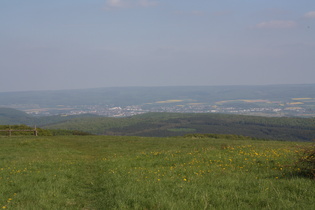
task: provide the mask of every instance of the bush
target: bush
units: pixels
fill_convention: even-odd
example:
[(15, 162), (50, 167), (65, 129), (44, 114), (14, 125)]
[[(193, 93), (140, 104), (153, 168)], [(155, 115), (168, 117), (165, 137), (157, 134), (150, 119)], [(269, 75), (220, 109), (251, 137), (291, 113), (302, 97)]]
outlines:
[(315, 180), (315, 144), (312, 145), (312, 146), (302, 149), (301, 153), (299, 153), (299, 159), (296, 165), (297, 168), (299, 172), (303, 175), (311, 178)]

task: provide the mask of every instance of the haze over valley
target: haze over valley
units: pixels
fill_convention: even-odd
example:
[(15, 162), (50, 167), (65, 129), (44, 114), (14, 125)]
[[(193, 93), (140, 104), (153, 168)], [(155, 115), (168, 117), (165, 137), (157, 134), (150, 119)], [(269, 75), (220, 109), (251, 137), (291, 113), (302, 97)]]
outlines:
[(46, 91), (12, 92), (0, 93), (0, 107), (6, 107), (18, 109), (34, 116), (67, 115), (92, 114), (111, 117), (125, 117), (150, 112), (200, 113), (218, 113), (239, 114), (265, 116), (282, 116), (315, 117), (315, 85), (270, 85), (268, 86), (196, 86), (190, 87), (186, 86), (178, 87), (125, 87), (72, 90)]

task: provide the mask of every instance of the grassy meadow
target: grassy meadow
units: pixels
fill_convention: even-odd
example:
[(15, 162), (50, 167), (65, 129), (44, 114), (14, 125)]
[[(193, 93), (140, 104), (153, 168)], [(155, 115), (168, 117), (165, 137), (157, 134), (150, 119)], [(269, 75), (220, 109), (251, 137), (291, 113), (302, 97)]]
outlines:
[(0, 137), (0, 208), (7, 209), (182, 209), (315, 209), (315, 181), (299, 174), (301, 169), (293, 165), (297, 159), (297, 152), (311, 143), (274, 141), (232, 140), (204, 138), (200, 139), (186, 138), (165, 138), (102, 136), (55, 136), (49, 137), (18, 136), (14, 137)]

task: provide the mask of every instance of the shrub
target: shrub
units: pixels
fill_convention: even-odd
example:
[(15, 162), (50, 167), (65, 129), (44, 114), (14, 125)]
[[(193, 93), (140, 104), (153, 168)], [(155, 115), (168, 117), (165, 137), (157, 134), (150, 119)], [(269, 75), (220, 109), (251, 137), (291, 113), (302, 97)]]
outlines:
[(299, 172), (300, 173), (305, 176), (309, 177), (315, 180), (315, 144), (312, 145), (312, 146), (305, 148), (301, 150), (301, 153), (299, 153), (299, 159), (296, 165), (297, 168)]

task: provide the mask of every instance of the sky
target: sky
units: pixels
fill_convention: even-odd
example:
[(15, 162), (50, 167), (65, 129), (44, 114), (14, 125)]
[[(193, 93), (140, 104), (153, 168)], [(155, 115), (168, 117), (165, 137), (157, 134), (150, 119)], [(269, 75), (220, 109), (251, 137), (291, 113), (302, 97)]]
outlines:
[(293, 84), (315, 84), (315, 0), (167, 0), (62, 0), (57, 1), (39, 0), (0, 0), (0, 92), (40, 90), (52, 90), (126, 86), (189, 86), (244, 85)]

